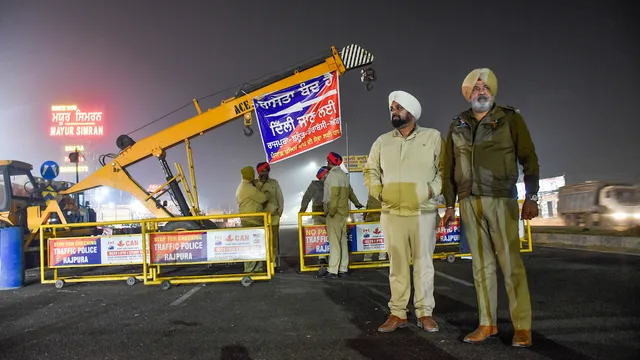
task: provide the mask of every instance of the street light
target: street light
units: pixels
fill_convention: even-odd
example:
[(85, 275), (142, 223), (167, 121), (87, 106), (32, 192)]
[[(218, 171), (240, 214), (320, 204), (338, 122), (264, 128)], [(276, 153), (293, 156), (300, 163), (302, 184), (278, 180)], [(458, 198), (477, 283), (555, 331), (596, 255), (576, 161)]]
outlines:
[(312, 168), (318, 167), (317, 166), (316, 162), (312, 161), (309, 163), (309, 167)]

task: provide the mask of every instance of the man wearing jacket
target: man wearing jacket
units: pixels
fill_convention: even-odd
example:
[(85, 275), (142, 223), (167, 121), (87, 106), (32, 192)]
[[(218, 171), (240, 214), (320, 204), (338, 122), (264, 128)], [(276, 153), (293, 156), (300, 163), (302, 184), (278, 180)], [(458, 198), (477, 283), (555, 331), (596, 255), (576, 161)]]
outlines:
[(479, 327), (463, 339), (467, 343), (479, 343), (497, 334), (497, 300), (496, 255), (502, 271), (509, 301), (511, 317), (515, 331), (512, 345), (518, 347), (531, 347), (531, 307), (526, 272), (520, 255), (519, 228), (519, 210), (517, 198), (518, 161), (523, 167), (526, 196), (522, 211), (522, 219), (532, 219), (538, 215), (537, 198), (539, 175), (539, 166), (533, 143), (526, 125), (518, 110), (511, 107), (495, 105), (494, 101), (498, 88), (497, 79), (489, 68), (472, 70), (462, 83), (462, 94), (472, 107), (454, 118), (449, 130), (444, 150), (443, 191), (447, 208), (444, 217), (445, 224), (455, 216), (454, 209), (457, 195), (460, 206), (461, 221), (472, 255), (472, 263), (479, 313)]
[[(318, 171), (317, 176), (317, 180), (312, 181), (305, 192), (302, 198), (299, 213), (305, 213), (310, 202), (312, 203), (312, 212), (324, 212), (323, 204), (324, 188), (324, 174), (320, 178), (321, 171)], [(324, 215), (312, 215), (312, 221), (314, 225), (322, 225), (326, 224), (326, 219)], [(319, 256), (318, 264), (327, 264), (326, 256)]]
[[(236, 198), (238, 205), (240, 214), (247, 213), (259, 213), (264, 211), (264, 207), (269, 199), (268, 195), (256, 188), (255, 181), (255, 172), (252, 166), (247, 166), (241, 169), (242, 180), (236, 191)], [(257, 227), (264, 226), (264, 221), (262, 217), (241, 217), (241, 223), (242, 227)], [(244, 262), (244, 272), (264, 272), (264, 262)]]
[(434, 293), (434, 270), (432, 256), (435, 248), (437, 203), (436, 198), (441, 192), (442, 180), (440, 170), (440, 153), (442, 145), (442, 137), (437, 130), (418, 126), (416, 122), (421, 116), (421, 105), (415, 97), (405, 91), (394, 91), (389, 96), (389, 109), (394, 130), (380, 136), (372, 145), (364, 171), (365, 184), (371, 196), (382, 202), (381, 225), (384, 234), (390, 261), (390, 271), (389, 275), (391, 294), (389, 305), (391, 313), (386, 322), (379, 327), (378, 331), (387, 332), (408, 326), (407, 317), (407, 307), (411, 292), (411, 281), (410, 262), (413, 262), (414, 302), (418, 326), (428, 332), (434, 332), (440, 329), (431, 315), (435, 306)]
[[(323, 200), (326, 217), (326, 224), (330, 250), (328, 271), (321, 277), (325, 279), (337, 279), (339, 275), (346, 276), (348, 272), (349, 258), (346, 228), (349, 211), (349, 204), (351, 192), (347, 174), (339, 167), (342, 163), (342, 157), (338, 154), (334, 152), (330, 152), (327, 157), (327, 164), (326, 168), (321, 170), (318, 176), (324, 179), (324, 195)], [(355, 199), (360, 208), (361, 204)]]
[[(312, 212), (324, 212), (323, 202), (324, 194), (324, 180), (328, 171), (327, 167), (323, 166), (318, 171), (316, 175), (317, 180), (312, 181), (303, 195), (299, 212), (302, 213), (306, 212), (309, 203), (312, 202)], [(363, 207), (359, 202), (353, 190), (350, 185), (349, 190), (349, 199), (359, 209)], [(326, 224), (326, 217), (323, 215), (315, 215), (311, 217), (314, 225)], [(326, 264), (326, 256), (319, 256), (319, 263)]]
[(269, 177), (270, 169), (271, 169), (269, 163), (265, 162), (260, 162), (256, 167), (259, 177), (256, 186), (260, 191), (267, 193), (269, 198), (265, 210), (272, 214), (271, 230), (273, 254), (276, 256), (276, 268), (280, 269), (279, 248), (279, 222), (284, 209), (284, 198), (279, 183), (274, 179)]

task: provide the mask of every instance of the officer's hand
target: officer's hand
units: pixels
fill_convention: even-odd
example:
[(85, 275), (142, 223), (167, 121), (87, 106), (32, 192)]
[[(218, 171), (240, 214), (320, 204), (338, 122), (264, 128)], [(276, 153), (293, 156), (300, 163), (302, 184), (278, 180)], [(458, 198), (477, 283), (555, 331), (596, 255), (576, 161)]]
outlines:
[(525, 200), (524, 204), (523, 205), (521, 219), (524, 220), (531, 220), (534, 218), (538, 216), (539, 208), (538, 210), (538, 205), (535, 201), (529, 200)]
[(444, 226), (447, 226), (450, 221), (452, 221), (455, 217), (455, 209), (451, 208), (447, 208), (443, 217), (443, 222)]

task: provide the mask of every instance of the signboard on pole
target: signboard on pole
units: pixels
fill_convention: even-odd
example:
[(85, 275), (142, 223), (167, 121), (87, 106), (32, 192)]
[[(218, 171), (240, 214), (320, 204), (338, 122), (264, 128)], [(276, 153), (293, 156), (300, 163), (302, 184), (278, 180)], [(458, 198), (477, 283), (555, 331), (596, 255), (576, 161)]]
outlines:
[(255, 110), (266, 156), (267, 162), (274, 163), (284, 160), (331, 142), (341, 137), (342, 133), (338, 75), (337, 71), (333, 71), (293, 86), (253, 99), (253, 106)]
[(368, 155), (356, 155), (352, 156), (346, 156), (344, 159), (344, 163), (346, 167), (349, 172), (362, 172), (366, 163), (368, 159)]
[(60, 172), (60, 168), (58, 164), (56, 162), (52, 161), (47, 161), (42, 164), (40, 169), (40, 173), (43, 179), (48, 180), (50, 181), (54, 179), (58, 176)]

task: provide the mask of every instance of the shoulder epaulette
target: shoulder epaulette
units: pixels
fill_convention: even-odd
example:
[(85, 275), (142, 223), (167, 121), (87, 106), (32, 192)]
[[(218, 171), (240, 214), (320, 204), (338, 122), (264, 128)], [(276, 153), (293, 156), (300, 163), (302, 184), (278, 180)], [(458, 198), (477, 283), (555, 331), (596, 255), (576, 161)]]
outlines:
[(512, 111), (516, 113), (520, 113), (520, 110), (512, 106), (508, 105), (503, 105), (505, 106), (501, 106), (504, 108)]

